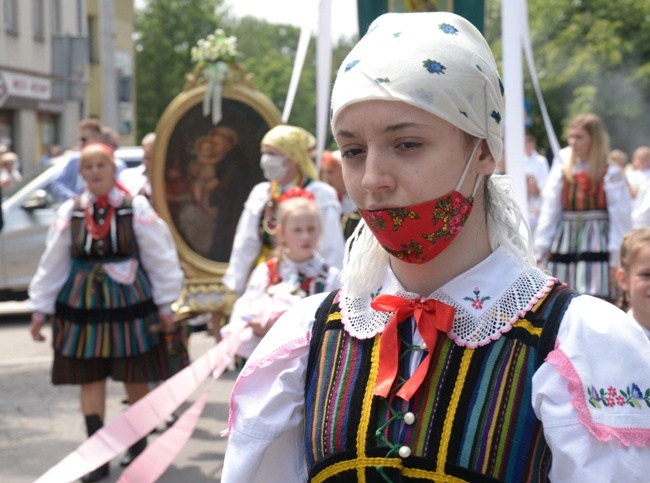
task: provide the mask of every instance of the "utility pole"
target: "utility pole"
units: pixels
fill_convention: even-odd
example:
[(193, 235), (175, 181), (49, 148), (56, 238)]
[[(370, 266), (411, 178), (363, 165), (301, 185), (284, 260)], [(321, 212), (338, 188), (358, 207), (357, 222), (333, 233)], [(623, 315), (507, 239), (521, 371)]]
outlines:
[(117, 79), (115, 65), (114, 28), (114, 17), (115, 11), (114, 4), (114, 0), (100, 0), (100, 13), (99, 17), (100, 27), (100, 45), (101, 53), (100, 57), (102, 81), (102, 124), (109, 127), (116, 129), (118, 128), (118, 114)]

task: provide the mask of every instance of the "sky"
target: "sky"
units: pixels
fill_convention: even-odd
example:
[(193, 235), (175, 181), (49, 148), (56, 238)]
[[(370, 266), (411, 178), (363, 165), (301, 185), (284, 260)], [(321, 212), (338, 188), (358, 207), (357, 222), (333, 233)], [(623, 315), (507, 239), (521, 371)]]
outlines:
[[(251, 16), (257, 17), (272, 23), (285, 23), (300, 26), (310, 14), (313, 15), (314, 21), (313, 27), (315, 32), (317, 30), (316, 15), (312, 13), (317, 10), (318, 0), (225, 0), (224, 5), (230, 8), (230, 12), (236, 17)], [(353, 0), (332, 0), (332, 36), (335, 40), (341, 37), (350, 37), (358, 33), (358, 25), (357, 2)], [(135, 0), (135, 8), (141, 8), (146, 4), (146, 0)]]

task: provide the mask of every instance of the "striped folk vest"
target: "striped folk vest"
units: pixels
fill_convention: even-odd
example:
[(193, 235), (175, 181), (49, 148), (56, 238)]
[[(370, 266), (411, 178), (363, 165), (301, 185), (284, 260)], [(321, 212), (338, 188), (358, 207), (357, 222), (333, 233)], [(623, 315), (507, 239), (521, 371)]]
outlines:
[[(532, 376), (554, 346), (558, 327), (569, 301), (576, 293), (565, 285), (558, 284), (498, 340), (476, 349), (461, 347), (446, 337), (439, 337), (428, 373), (422, 385), (408, 403), (394, 396), (398, 383), (387, 399), (372, 395), (377, 370), (379, 335), (367, 340), (352, 338), (343, 328), (339, 307), (331, 294), (321, 307), (314, 326), (306, 382), (305, 443), (310, 482), (412, 482), (419, 481), (456, 482), (532, 482), (547, 481), (551, 458), (540, 423), (531, 406)], [(414, 349), (409, 340), (412, 327), (407, 321), (400, 325), (400, 355)], [(401, 363), (399, 379), (405, 369)]]
[(578, 211), (607, 210), (607, 202), (603, 179), (594, 185), (591, 181), (578, 182), (578, 180), (571, 182), (564, 176), (561, 194), (561, 200), (562, 208), (567, 211)]

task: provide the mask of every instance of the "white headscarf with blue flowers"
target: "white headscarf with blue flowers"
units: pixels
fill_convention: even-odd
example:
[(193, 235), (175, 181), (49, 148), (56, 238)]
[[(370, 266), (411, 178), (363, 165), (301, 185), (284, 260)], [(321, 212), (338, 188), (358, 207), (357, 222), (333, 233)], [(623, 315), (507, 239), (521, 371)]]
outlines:
[(467, 20), (453, 13), (441, 12), (423, 13), (393, 13), (382, 15), (373, 22), (367, 33), (350, 52), (339, 69), (332, 93), (331, 110), (333, 127), (340, 111), (350, 104), (365, 100), (398, 100), (432, 113), (477, 138), (486, 139), (495, 160), (500, 160), (503, 149), (503, 114), (505, 110), (503, 88), (491, 50), (480, 32)]

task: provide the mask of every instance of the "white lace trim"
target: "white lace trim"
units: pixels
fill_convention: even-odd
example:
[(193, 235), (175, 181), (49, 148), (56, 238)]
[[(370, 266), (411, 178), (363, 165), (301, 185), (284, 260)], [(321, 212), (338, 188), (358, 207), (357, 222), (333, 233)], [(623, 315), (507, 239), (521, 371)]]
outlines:
[[(527, 267), (512, 283), (489, 308), (478, 317), (471, 313), (444, 291), (444, 287), (434, 292), (430, 297), (456, 308), (456, 313), (452, 329), (447, 335), (459, 346), (474, 348), (488, 343), (499, 338), (504, 333), (509, 331), (514, 323), (537, 303), (550, 289), (556, 281), (534, 267)], [(370, 307), (370, 303), (375, 294), (362, 298), (349, 298), (342, 288), (339, 301), (344, 328), (351, 336), (361, 339), (368, 339), (383, 331), (392, 314), (387, 312), (377, 312)], [(418, 299), (419, 295), (398, 288), (393, 294), (408, 299)]]

